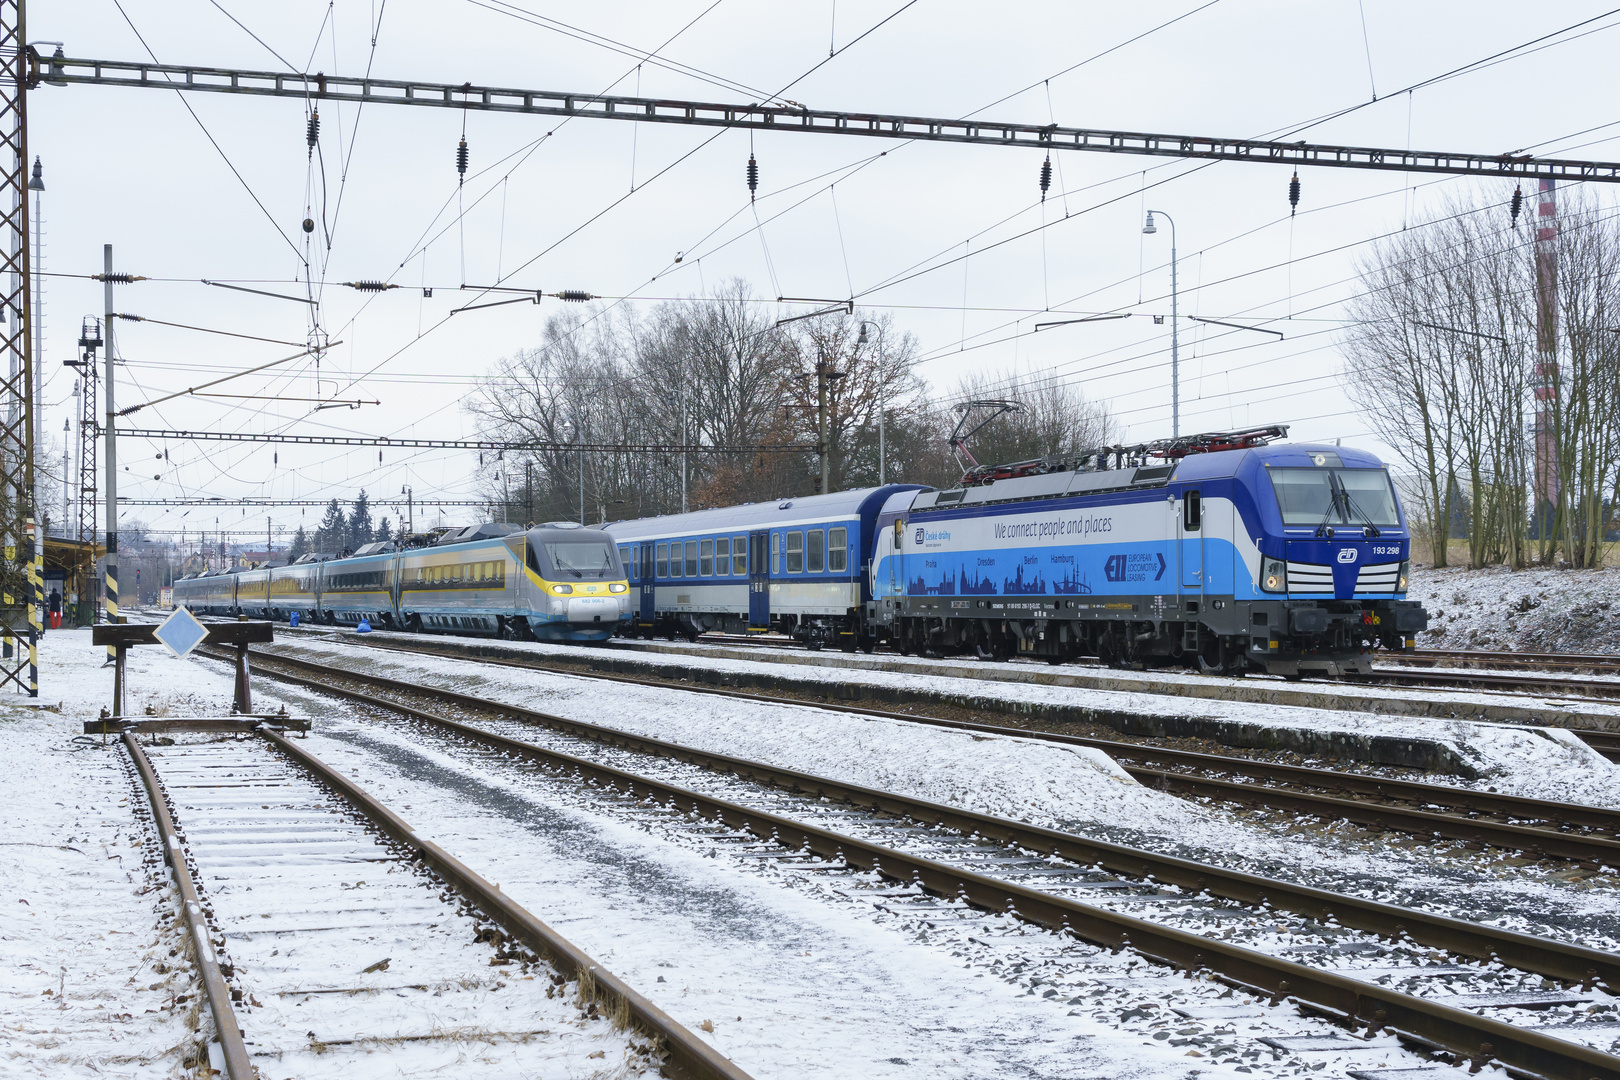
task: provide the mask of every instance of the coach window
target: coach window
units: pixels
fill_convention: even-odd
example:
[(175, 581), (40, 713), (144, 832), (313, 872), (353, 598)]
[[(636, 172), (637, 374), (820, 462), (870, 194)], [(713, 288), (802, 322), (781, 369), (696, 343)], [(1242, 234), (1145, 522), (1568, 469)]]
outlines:
[(823, 530), (812, 530), (807, 533), (808, 541), (808, 549), (807, 570), (811, 573), (820, 573), (824, 571), (824, 553), (825, 535)]
[(1184, 497), (1184, 531), (1198, 531), (1201, 526), (1201, 496), (1199, 491), (1187, 491)]
[(656, 549), (656, 576), (662, 578), (669, 576), (668, 553), (668, 544), (657, 544)]
[(730, 554), (731, 540), (725, 536), (715, 540), (716, 550), (715, 572), (717, 576), (729, 576), (731, 563)]
[(618, 547), (621, 565), (628, 568), (631, 566), (630, 553), (630, 547), (627, 545)]
[(747, 575), (748, 571), (747, 537), (739, 535), (732, 539), (733, 564), (732, 571), (734, 575), (741, 576)]
[(694, 540), (684, 541), (685, 565), (685, 576), (694, 577), (698, 576), (699, 554), (699, 543)]
[(836, 528), (828, 531), (827, 568), (829, 572), (840, 573), (847, 572), (847, 530), (843, 528)]
[(706, 577), (713, 576), (714, 570), (714, 550), (715, 544), (713, 540), (701, 540), (700, 545), (700, 575)]
[(803, 569), (803, 533), (796, 531), (786, 533), (786, 572), (791, 573), (801, 573)]

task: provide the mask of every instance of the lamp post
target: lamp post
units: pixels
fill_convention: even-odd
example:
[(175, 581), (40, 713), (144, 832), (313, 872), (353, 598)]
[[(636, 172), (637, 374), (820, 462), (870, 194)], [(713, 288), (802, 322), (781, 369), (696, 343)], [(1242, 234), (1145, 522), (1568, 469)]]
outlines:
[(1150, 235), (1156, 233), (1155, 214), (1159, 214), (1169, 221), (1171, 229), (1172, 339), (1172, 438), (1179, 438), (1179, 358), (1176, 230), (1173, 218), (1163, 211), (1148, 210), (1142, 232)]
[[(878, 360), (877, 410), (878, 414), (879, 442), (878, 454), (879, 458), (879, 486), (886, 485), (886, 451), (883, 383), (884, 383), (880, 354)], [(863, 321), (859, 325), (859, 332), (856, 347), (869, 343), (867, 323)]]

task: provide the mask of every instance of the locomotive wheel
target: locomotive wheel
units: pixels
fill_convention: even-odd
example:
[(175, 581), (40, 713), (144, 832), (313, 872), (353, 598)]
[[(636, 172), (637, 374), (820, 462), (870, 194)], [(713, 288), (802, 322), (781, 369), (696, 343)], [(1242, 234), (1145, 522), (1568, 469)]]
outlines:
[(406, 616), (406, 631), (413, 633), (423, 633), (423, 626), (421, 616), (416, 613), (412, 613)]
[(866, 654), (871, 654), (875, 651), (876, 645), (876, 639), (872, 636), (868, 634), (860, 635), (858, 642), (858, 646), (861, 651)]

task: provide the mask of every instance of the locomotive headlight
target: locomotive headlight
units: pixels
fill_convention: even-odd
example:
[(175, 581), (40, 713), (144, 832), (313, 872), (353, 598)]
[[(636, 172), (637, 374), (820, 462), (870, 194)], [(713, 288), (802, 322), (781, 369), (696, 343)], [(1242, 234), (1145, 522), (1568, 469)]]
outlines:
[(1261, 587), (1265, 592), (1287, 593), (1286, 564), (1284, 560), (1267, 558), (1262, 561)]
[(1410, 561), (1402, 561), (1399, 567), (1396, 592), (1404, 593), (1408, 592)]
[(609, 591), (612, 593), (623, 593), (628, 591), (628, 587), (627, 584), (621, 583), (609, 583)]
[(554, 595), (567, 595), (573, 593), (573, 587), (569, 584), (554, 584), (549, 587)]

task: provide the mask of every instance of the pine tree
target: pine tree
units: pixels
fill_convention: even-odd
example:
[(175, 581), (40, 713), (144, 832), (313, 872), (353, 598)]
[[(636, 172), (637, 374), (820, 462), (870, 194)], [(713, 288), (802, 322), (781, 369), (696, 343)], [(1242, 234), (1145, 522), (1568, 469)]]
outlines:
[(372, 541), (374, 537), (372, 520), (367, 493), (361, 489), (350, 513), (348, 523), (348, 541), (346, 546), (354, 550)]
[(311, 544), (309, 536), (301, 524), (289, 544), (288, 557), (289, 564), (311, 551)]
[(373, 535), (373, 539), (377, 541), (389, 541), (394, 539), (393, 531), (388, 517), (384, 515), (381, 519)]
[(348, 535), (347, 522), (344, 512), (335, 498), (328, 504), (322, 521), (314, 533), (313, 541), (315, 549), (323, 553), (337, 554), (347, 543)]

